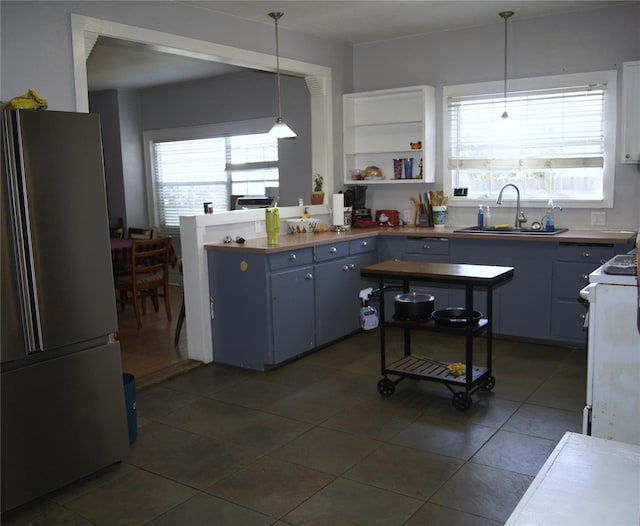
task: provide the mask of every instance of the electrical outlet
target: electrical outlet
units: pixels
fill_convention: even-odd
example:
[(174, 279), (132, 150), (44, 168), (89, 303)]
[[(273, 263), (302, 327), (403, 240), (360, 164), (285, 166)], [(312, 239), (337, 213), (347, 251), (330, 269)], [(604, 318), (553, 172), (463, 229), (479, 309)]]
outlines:
[(255, 221), (255, 232), (257, 233), (261, 233), (262, 231), (261, 221)]
[(604, 226), (606, 217), (605, 211), (592, 211), (591, 214), (591, 225), (594, 226)]

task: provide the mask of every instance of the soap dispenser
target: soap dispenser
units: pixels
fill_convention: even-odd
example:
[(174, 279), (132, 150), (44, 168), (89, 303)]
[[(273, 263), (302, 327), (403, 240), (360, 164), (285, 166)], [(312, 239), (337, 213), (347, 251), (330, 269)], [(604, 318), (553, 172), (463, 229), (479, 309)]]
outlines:
[(484, 214), (483, 205), (479, 205), (479, 207), (477, 215), (477, 225), (479, 229), (485, 228), (484, 227)]
[(546, 209), (545, 218), (545, 222), (544, 226), (546, 231), (552, 232), (555, 230), (554, 221), (554, 208), (553, 201), (550, 199), (547, 204)]

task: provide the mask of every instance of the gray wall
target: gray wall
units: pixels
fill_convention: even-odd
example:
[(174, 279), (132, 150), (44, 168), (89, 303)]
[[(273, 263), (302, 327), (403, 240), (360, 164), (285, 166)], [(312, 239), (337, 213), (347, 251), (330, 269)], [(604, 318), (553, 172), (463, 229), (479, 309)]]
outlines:
[[(248, 71), (240, 73), (140, 90), (142, 114), (141, 125), (144, 130), (203, 125), (261, 118), (275, 118), (277, 110), (275, 75), (266, 72)], [(304, 79), (281, 75), (281, 85), (283, 118), (296, 132), (298, 136), (295, 140), (279, 141), (280, 175), (280, 206), (295, 206), (301, 197), (308, 203), (310, 194), (309, 177), (311, 170), (311, 144), (310, 95)]]
[[(70, 19), (72, 13), (163, 32), (273, 55), (273, 22), (266, 14), (269, 10), (265, 7), (265, 23), (250, 22), (183, 3), (162, 1), (55, 1), (15, 1), (1, 0), (0, 5), (1, 70), (0, 81), (0, 100), (7, 100), (32, 88), (48, 100), (50, 109), (75, 112), (75, 100)], [(341, 94), (351, 89), (352, 56), (349, 47), (341, 43), (280, 28), (279, 32), (281, 57), (332, 68), (333, 121), (339, 130), (341, 123)], [(334, 172), (341, 181), (342, 175), (342, 134), (337, 132), (334, 136)], [(312, 188), (312, 174), (300, 174), (308, 179), (307, 194)]]
[[(504, 22), (498, 17), (496, 8), (496, 25), (358, 45), (353, 48), (353, 72), (354, 92), (422, 84), (436, 86), (437, 148), (436, 182), (426, 186), (430, 189), (442, 187), (442, 86), (504, 79)], [(508, 25), (509, 44), (508, 78), (518, 78), (615, 69), (620, 71), (622, 62), (640, 59), (640, 2), (636, 2), (562, 15), (519, 20), (517, 2), (513, 5), (515, 13)], [(606, 228), (637, 230), (640, 226), (640, 173), (637, 165), (623, 165), (617, 161), (614, 209), (606, 210)], [(409, 209), (408, 195), (414, 192), (387, 186), (370, 187), (367, 193), (369, 207)], [(559, 226), (590, 228), (590, 210), (573, 209), (560, 212), (556, 220)], [(452, 210), (450, 218), (457, 224), (474, 224), (476, 208)]]
[[(257, 24), (176, 2), (27, 2), (2, 0), (1, 5), (1, 58), (0, 99), (7, 100), (32, 88), (48, 99), (51, 110), (75, 110), (75, 100), (69, 16), (74, 13), (266, 53), (273, 53), (273, 26), (270, 20)], [(334, 168), (337, 190), (343, 179), (341, 94), (354, 91), (422, 84), (436, 85), (438, 98), (437, 124), (439, 131), (442, 85), (502, 79), (503, 27), (496, 10), (496, 25), (360, 45), (353, 48), (329, 40), (284, 30), (280, 31), (282, 55), (288, 58), (331, 67), (333, 77)], [(510, 43), (509, 72), (514, 77), (619, 68), (622, 62), (640, 59), (640, 2), (631, 3), (558, 16), (519, 20), (518, 11), (509, 23)], [(616, 184), (613, 210), (607, 210), (607, 228), (637, 229), (640, 225), (640, 174), (637, 166), (616, 164)], [(410, 191), (389, 186), (379, 189), (369, 188), (369, 207), (406, 209)], [(589, 210), (563, 211), (557, 222), (561, 226), (590, 227)], [(429, 189), (442, 187), (441, 150), (438, 146), (437, 184), (427, 185)], [(475, 210), (452, 214), (463, 224), (474, 220)]]

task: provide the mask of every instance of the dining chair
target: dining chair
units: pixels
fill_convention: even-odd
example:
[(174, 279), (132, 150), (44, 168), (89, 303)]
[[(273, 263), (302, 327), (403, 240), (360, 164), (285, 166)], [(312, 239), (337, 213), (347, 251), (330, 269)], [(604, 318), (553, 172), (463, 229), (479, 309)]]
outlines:
[(127, 231), (127, 238), (137, 240), (146, 240), (153, 239), (155, 235), (155, 228), (147, 228), (129, 227)]
[(141, 313), (146, 315), (146, 298), (150, 297), (153, 303), (155, 312), (159, 311), (159, 296), (164, 299), (166, 313), (168, 321), (172, 321), (170, 306), (168, 286), (169, 258), (171, 243), (171, 236), (147, 240), (134, 240), (131, 249), (131, 268), (128, 274), (114, 277), (115, 286), (118, 291), (123, 310), (126, 303), (132, 303), (138, 328), (142, 328)]

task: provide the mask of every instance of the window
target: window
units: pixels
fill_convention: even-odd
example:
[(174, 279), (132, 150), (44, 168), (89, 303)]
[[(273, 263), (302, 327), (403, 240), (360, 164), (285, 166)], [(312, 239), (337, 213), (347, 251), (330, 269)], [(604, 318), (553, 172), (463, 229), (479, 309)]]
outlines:
[[(497, 83), (444, 87), (445, 123), (444, 158), (446, 163), (445, 190), (451, 196), (455, 187), (468, 187), (468, 197), (455, 203), (473, 205), (488, 198), (495, 198), (504, 184), (511, 183), (518, 185), (523, 200), (532, 205), (546, 203), (549, 198), (575, 207), (612, 206), (615, 133), (616, 71), (510, 81), (506, 100)], [(509, 116), (506, 120), (501, 117), (506, 108)]]
[(267, 187), (279, 187), (278, 152), (278, 141), (267, 134), (270, 118), (264, 130), (260, 121), (250, 121), (205, 127), (153, 131), (145, 133), (148, 155), (147, 161), (153, 190), (151, 204), (159, 228), (179, 227), (179, 216), (203, 214), (203, 202), (213, 202), (214, 210), (220, 211), (229, 209), (231, 195), (265, 195)]

